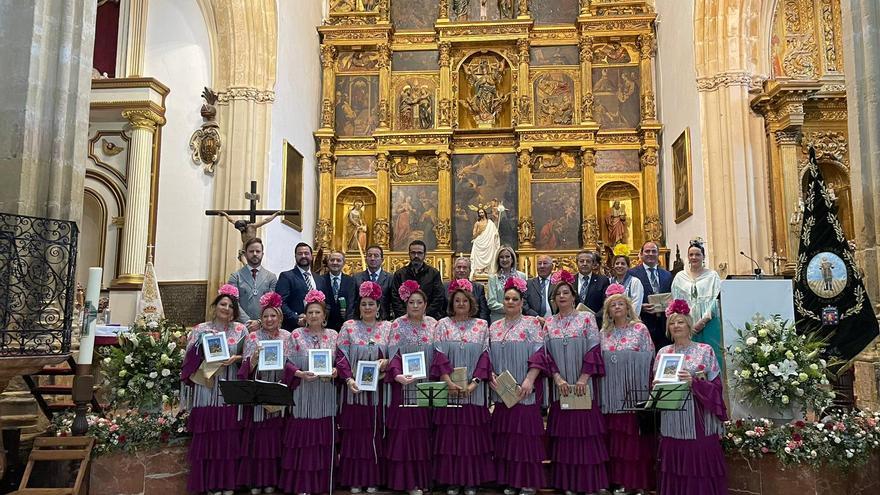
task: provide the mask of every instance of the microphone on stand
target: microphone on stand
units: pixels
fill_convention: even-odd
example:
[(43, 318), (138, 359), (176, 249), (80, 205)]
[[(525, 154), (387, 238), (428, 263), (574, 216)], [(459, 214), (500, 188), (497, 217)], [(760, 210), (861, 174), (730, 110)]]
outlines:
[(759, 264), (756, 260), (749, 256), (744, 252), (742, 251), (741, 250), (739, 254), (745, 257), (751, 261), (755, 266), (754, 272), (756, 279), (761, 279), (762, 277), (762, 270)]

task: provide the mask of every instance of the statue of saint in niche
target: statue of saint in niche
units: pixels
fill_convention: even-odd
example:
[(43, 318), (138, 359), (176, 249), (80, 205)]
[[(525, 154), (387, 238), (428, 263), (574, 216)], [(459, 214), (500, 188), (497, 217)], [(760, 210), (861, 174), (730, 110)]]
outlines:
[(366, 248), (368, 228), (364, 216), (364, 202), (358, 198), (353, 204), (347, 216), (347, 224), (348, 234), (347, 251), (354, 252), (364, 253)]
[(615, 200), (611, 209), (605, 219), (608, 235), (608, 245), (612, 247), (626, 242), (628, 234), (626, 209), (621, 205), (619, 200)]

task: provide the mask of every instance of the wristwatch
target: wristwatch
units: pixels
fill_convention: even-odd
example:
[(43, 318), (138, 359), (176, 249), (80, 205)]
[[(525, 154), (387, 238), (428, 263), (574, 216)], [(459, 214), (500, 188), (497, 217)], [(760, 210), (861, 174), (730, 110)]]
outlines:
[(480, 384), (482, 380), (481, 379), (477, 377), (473, 377), (472, 380), (472, 382), (476, 384)]

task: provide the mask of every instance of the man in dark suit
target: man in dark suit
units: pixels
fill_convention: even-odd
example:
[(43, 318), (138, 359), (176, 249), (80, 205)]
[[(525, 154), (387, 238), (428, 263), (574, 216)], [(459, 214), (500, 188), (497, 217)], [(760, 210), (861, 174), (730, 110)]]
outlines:
[(408, 251), (410, 259), (410, 263), (396, 271), (392, 279), (392, 287), (391, 294), (393, 316), (398, 317), (406, 314), (406, 305), (399, 296), (399, 289), (406, 280), (414, 280), (418, 282), (427, 299), (427, 305), (426, 314), (438, 320), (447, 315), (444, 306), (446, 300), (443, 290), (442, 278), (438, 270), (425, 264), (426, 252), (426, 244), (420, 240), (414, 240), (409, 244)]
[(353, 277), (341, 272), (345, 263), (345, 255), (339, 251), (334, 251), (329, 254), (327, 264), (329, 271), (320, 277), (322, 281), (323, 289), (326, 299), (328, 315), (327, 322), (327, 327), (338, 331), (346, 320), (350, 319), (354, 309), (355, 297), (357, 291)]
[(315, 277), (311, 270), (313, 257), (311, 245), (301, 242), (295, 246), (295, 260), (296, 266), (292, 269), (281, 273), (276, 286), (276, 290), (282, 298), (282, 310), (284, 317), (283, 328), (290, 330), (303, 325), (301, 319), (304, 315), (304, 298), (309, 290), (323, 290), (323, 282), (320, 277)]
[[(484, 287), (480, 282), (471, 281), (473, 288), (473, 295), (478, 304), (477, 318), (485, 320), (487, 324), (490, 323), (490, 313)], [(468, 278), (471, 272), (471, 262), (469, 258), (460, 255), (455, 261), (453, 268), (453, 275), (456, 280), (464, 279), (469, 280)], [(451, 281), (444, 284), (444, 294), (446, 297), (446, 308), (448, 308), (449, 300), (448, 288)]]
[(553, 265), (553, 259), (547, 255), (540, 255), (537, 259), (536, 271), (538, 276), (527, 280), (527, 288), (523, 305), (523, 313), (530, 316), (545, 318), (552, 316), (555, 306), (549, 298), (555, 288), (550, 281)]
[(382, 298), (379, 303), (378, 318), (382, 320), (391, 320), (391, 291), (392, 275), (382, 269), (384, 257), (383, 249), (377, 245), (372, 245), (367, 248), (365, 256), (367, 265), (367, 270), (358, 273), (354, 275), (355, 288), (355, 302), (352, 311), (352, 315), (358, 315), (357, 307), (360, 303), (359, 286), (366, 281), (372, 281), (378, 284), (382, 289)]
[(641, 264), (629, 270), (629, 274), (639, 279), (644, 287), (644, 294), (640, 317), (649, 330), (656, 350), (672, 343), (666, 335), (666, 323), (665, 308), (656, 308), (647, 302), (650, 294), (670, 293), (673, 275), (668, 271), (660, 267), (658, 262), (659, 252), (658, 245), (654, 242), (645, 242), (640, 251)]
[(578, 269), (578, 273), (575, 278), (575, 290), (578, 294), (580, 302), (586, 306), (596, 314), (596, 323), (601, 329), (602, 319), (602, 313), (605, 297), (605, 292), (610, 284), (609, 279), (600, 273), (600, 260), (597, 253), (583, 250), (577, 254), (576, 259)]

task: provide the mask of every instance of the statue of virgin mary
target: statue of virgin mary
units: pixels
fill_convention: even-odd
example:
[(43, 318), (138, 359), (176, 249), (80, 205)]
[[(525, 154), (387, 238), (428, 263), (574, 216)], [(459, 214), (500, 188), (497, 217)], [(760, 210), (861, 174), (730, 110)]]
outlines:
[(498, 229), (495, 223), (489, 218), (485, 209), (481, 207), (477, 209), (477, 220), (474, 225), (471, 255), (471, 278), (474, 274), (489, 275), (493, 272), (495, 268), (493, 264), (497, 253), (500, 248), (500, 237)]

